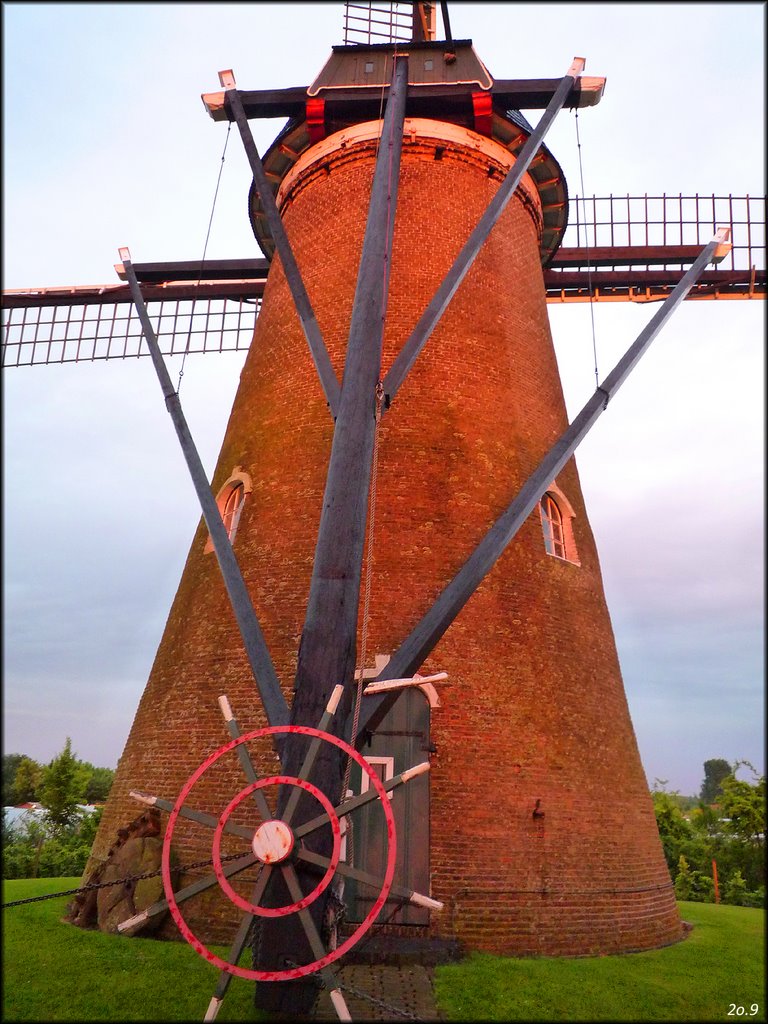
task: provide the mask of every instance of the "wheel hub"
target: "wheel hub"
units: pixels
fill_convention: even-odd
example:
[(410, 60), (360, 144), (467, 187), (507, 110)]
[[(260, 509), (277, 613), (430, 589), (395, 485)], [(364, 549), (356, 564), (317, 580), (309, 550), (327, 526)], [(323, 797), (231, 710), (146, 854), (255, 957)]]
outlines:
[(272, 819), (264, 822), (257, 828), (252, 841), (252, 849), (257, 858), (264, 864), (277, 864), (287, 859), (293, 849), (295, 840), (290, 826), (284, 821), (277, 819)]

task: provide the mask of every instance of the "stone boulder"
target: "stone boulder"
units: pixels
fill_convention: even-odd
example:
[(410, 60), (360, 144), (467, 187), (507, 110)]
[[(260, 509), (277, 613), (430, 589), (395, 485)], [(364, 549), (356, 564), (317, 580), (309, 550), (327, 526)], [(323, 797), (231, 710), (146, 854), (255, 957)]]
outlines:
[[(132, 917), (163, 897), (163, 884), (160, 874), (149, 878), (133, 881), (98, 890), (97, 901), (97, 923), (99, 930), (106, 932), (117, 932), (119, 924)], [(160, 869), (162, 852), (162, 838), (150, 836), (130, 838), (116, 850), (104, 870), (101, 881), (108, 882)], [(165, 914), (158, 914), (122, 933), (127, 935), (154, 933), (163, 921)]]
[[(95, 928), (107, 932), (117, 932), (120, 923), (132, 917), (163, 897), (162, 877), (159, 873), (149, 878), (137, 880), (128, 880), (121, 884), (79, 893), (69, 906), (65, 920), (85, 928)], [(159, 870), (161, 865), (162, 845), (160, 812), (154, 807), (140, 815), (127, 826), (118, 830), (115, 843), (111, 846), (106, 859), (93, 870), (84, 884), (111, 882)], [(167, 916), (166, 911), (151, 917), (121, 934), (130, 936), (138, 934), (149, 935), (158, 930)]]

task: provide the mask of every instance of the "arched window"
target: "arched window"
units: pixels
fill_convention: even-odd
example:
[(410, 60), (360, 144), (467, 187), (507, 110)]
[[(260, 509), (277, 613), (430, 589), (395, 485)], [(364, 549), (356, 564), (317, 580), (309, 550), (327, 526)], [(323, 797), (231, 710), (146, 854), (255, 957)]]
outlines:
[(245, 495), (244, 487), (242, 482), (230, 487), (226, 496), (221, 512), (223, 522), (228, 534), (230, 541), (234, 540), (235, 535)]
[(566, 555), (562, 514), (558, 505), (548, 492), (541, 498), (540, 509), (546, 553), (565, 559)]
[[(236, 532), (246, 497), (252, 490), (251, 477), (247, 474), (242, 472), (242, 467), (238, 465), (233, 470), (229, 478), (218, 491), (216, 502), (229, 538), (230, 542), (234, 542)], [(211, 552), (215, 549), (209, 535), (204, 550), (205, 554)]]
[(573, 528), (575, 513), (568, 499), (556, 482), (552, 481), (539, 503), (539, 510), (546, 553), (578, 566), (581, 564), (578, 553)]

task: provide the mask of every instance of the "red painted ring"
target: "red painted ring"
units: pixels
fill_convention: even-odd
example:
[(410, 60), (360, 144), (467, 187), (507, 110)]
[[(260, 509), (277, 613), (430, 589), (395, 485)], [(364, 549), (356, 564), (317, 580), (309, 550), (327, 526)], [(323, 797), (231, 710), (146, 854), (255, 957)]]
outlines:
[[(346, 953), (372, 925), (385, 903), (393, 882), (396, 854), (396, 837), (394, 817), (388, 796), (378, 776), (359, 753), (344, 741), (330, 734), (305, 726), (276, 726), (253, 731), (237, 738), (214, 751), (195, 771), (182, 789), (170, 814), (163, 842), (162, 859), (162, 877), (165, 894), (172, 916), (183, 937), (202, 957), (228, 973), (256, 981), (283, 981), (294, 980), (320, 970)], [(364, 919), (351, 935), (333, 951), (305, 966), (279, 971), (262, 971), (240, 967), (223, 960), (205, 947), (189, 928), (179, 910), (171, 884), (170, 855), (171, 838), (180, 810), (192, 788), (206, 770), (222, 756), (242, 743), (261, 737), (287, 733), (293, 733), (317, 737), (336, 746), (350, 755), (366, 773), (377, 792), (386, 819), (388, 847), (385, 875), (379, 895)]]
[[(327, 888), (336, 872), (341, 850), (341, 832), (338, 818), (330, 801), (319, 789), (312, 784), (294, 777), (280, 775), (266, 778), (252, 783), (234, 798), (222, 814), (214, 834), (212, 855), (214, 869), (222, 889), (232, 902), (242, 909), (259, 916), (268, 917), (278, 917), (297, 912), (310, 904)], [(221, 858), (220, 847), (222, 834), (227, 821), (234, 808), (256, 790), (272, 784), (288, 784), (298, 786), (313, 795), (321, 804), (329, 816), (333, 834), (333, 848), (330, 863), (325, 874), (316, 887), (299, 901), (277, 908), (264, 908), (247, 901), (234, 890), (224, 874)]]

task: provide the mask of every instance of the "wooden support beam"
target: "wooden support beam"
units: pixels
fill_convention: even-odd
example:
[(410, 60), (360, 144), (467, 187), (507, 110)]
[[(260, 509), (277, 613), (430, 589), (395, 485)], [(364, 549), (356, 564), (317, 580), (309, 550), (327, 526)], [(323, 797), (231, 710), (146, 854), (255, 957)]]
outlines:
[(166, 368), (127, 249), (122, 249), (120, 253), (132, 295), (159, 382), (181, 446), (213, 545), (260, 697), (270, 726), (286, 725), (288, 721), (289, 711), (260, 626), (214, 496), (182, 410), (178, 394), (174, 389)]
[[(305, 620), (299, 650), (290, 724), (313, 726), (320, 719), (337, 684), (345, 686), (344, 713), (349, 709), (355, 665), (360, 586), (375, 429), (376, 387), (379, 380), (402, 142), (408, 58), (398, 57), (386, 109), (374, 175), (353, 306), (342, 387), (329, 464)], [(307, 983), (293, 982), (273, 986), (258, 985), (256, 1006), (288, 1016), (308, 1011), (316, 991)], [(261, 947), (276, 958), (288, 954), (294, 956), (306, 949), (307, 937), (294, 917), (276, 922), (267, 918), (262, 924)], [(314, 761), (313, 783), (335, 803), (340, 799), (344, 757), (336, 747), (326, 743)], [(286, 739), (282, 770), (285, 775), (299, 776), (307, 752), (304, 737), (291, 734)], [(330, 851), (330, 835), (326, 828), (307, 838), (308, 847), (324, 855)], [(312, 811), (312, 803), (304, 797), (297, 804), (294, 819), (300, 827)], [(288, 902), (278, 880), (266, 894), (273, 907)], [(307, 910), (316, 925), (321, 921), (328, 893)], [(277, 817), (283, 817), (291, 796), (283, 788), (278, 799)], [(327, 726), (337, 736), (344, 730), (344, 714)], [(297, 866), (297, 872), (303, 876), (306, 869)]]
[[(461, 84), (418, 84), (409, 86), (407, 109), (408, 116), (425, 116), (441, 112), (445, 116), (463, 110), (472, 111), (471, 92), (476, 86)], [(272, 90), (241, 90), (240, 97), (246, 118), (305, 118), (308, 86)], [(546, 109), (561, 83), (561, 79), (495, 80), (490, 89), (494, 105), (503, 110)], [(380, 104), (380, 87), (322, 89), (322, 95), (326, 103), (326, 119), (355, 122), (377, 118)], [(601, 102), (606, 80), (600, 76), (572, 80), (567, 102), (568, 107), (584, 108)], [(213, 121), (233, 120), (226, 106), (225, 93), (221, 91), (201, 95), (204, 104)], [(397, 44), (402, 49), (408, 44)]]
[[(727, 229), (721, 229), (704, 248), (684, 277), (607, 377), (523, 485), (519, 493), (477, 546), (468, 560), (392, 657), (377, 678), (381, 680), (413, 675), (428, 656), (488, 574), (541, 498), (550, 482), (555, 479), (673, 312), (684, 299), (708, 264), (722, 254), (728, 235)], [(398, 693), (385, 693), (368, 698), (365, 702), (358, 732), (353, 742), (359, 747), (363, 745), (368, 734), (374, 730), (397, 698)]]
[(331, 413), (336, 416), (338, 412), (339, 394), (339, 385), (335, 374), (288, 238), (281, 219), (272, 190), (267, 178), (244, 112), (239, 92), (234, 86), (234, 79), (231, 72), (221, 72), (222, 83), (231, 86), (226, 93), (226, 105), (237, 123), (253, 176), (254, 185), (258, 193), (271, 235), (274, 241), (293, 300)]
[(584, 59), (575, 58), (559, 85), (537, 127), (526, 141), (501, 185), (456, 258), (441, 284), (390, 368), (384, 380), (384, 391), (389, 401), (393, 400), (403, 381), (440, 320), (450, 301), (469, 270), (488, 236), (503, 212), (537, 153), (548, 130), (572, 89), (573, 83), (584, 68)]
[[(387, 106), (377, 160), (351, 318), (340, 406), (335, 428), (318, 535), (308, 603), (298, 658), (293, 724), (311, 724), (318, 720), (335, 684), (347, 685), (353, 679), (361, 571), (375, 428), (376, 388), (379, 379), (401, 150), (407, 59), (398, 57), (396, 73)], [(307, 701), (305, 721), (297, 718), (299, 695)]]

